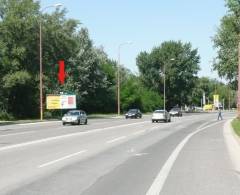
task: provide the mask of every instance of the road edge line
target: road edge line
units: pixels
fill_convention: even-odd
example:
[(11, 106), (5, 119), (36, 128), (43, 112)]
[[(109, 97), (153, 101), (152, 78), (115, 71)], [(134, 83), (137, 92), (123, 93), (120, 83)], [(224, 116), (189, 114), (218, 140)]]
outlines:
[(215, 123), (199, 128), (193, 132), (187, 135), (177, 146), (171, 154), (167, 160), (164, 164), (154, 181), (149, 189), (146, 194), (147, 195), (159, 195), (170, 172), (177, 158), (182, 150), (186, 144), (190, 139), (192, 137), (196, 134), (206, 129), (219, 123), (220, 122), (215, 122)]

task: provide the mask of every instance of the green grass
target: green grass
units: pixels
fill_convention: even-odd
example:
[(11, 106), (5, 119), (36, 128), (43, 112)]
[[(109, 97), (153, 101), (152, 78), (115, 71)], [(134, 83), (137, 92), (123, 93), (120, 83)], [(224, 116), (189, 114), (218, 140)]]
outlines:
[(232, 122), (232, 126), (237, 135), (240, 137), (240, 120), (238, 119), (234, 119)]

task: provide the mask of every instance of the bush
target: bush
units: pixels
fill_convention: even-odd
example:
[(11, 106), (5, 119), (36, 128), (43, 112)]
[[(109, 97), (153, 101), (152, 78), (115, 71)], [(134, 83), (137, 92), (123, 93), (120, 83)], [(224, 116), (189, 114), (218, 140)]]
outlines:
[(67, 112), (66, 110), (48, 110), (44, 112), (44, 119), (61, 119), (63, 115), (63, 114)]
[(5, 120), (9, 121), (10, 120), (14, 120), (14, 117), (10, 114), (3, 110), (4, 111), (0, 110), (0, 120)]
[(47, 111), (45, 111), (44, 114), (44, 118), (47, 119), (51, 119), (53, 117), (51, 112)]
[(159, 108), (163, 107), (163, 97), (158, 94), (158, 93), (146, 88), (147, 87), (142, 86), (142, 85), (141, 81), (134, 77), (130, 77), (122, 86), (121, 93), (121, 106), (122, 110), (127, 110), (131, 108), (139, 108), (141, 111), (146, 112), (151, 112), (157, 108)]

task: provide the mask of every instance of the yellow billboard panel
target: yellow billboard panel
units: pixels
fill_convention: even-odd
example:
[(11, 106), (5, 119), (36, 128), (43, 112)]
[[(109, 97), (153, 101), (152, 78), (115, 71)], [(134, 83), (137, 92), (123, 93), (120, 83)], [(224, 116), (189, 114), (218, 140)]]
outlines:
[(205, 111), (212, 110), (213, 109), (213, 105), (211, 104), (207, 104), (203, 106), (203, 110)]
[(60, 95), (47, 95), (47, 101), (46, 99), (47, 105), (47, 109), (51, 110), (52, 109), (61, 109), (60, 99)]
[(214, 102), (214, 106), (217, 107), (219, 107), (219, 95), (215, 94), (216, 95), (213, 95)]

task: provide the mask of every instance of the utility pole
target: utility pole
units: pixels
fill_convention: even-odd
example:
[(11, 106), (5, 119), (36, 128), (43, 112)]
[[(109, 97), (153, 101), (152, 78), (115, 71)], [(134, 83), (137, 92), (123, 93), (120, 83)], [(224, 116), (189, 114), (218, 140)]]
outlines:
[(164, 80), (164, 112), (166, 108), (166, 85), (165, 87), (166, 82), (165, 71), (165, 64), (163, 68)]
[(228, 96), (229, 94), (228, 101), (228, 109), (230, 112), (231, 99), (231, 92), (229, 88), (229, 92)]
[[(167, 65), (163, 64), (163, 69), (164, 83), (164, 110), (166, 110), (166, 66)], [(170, 61), (171, 63), (171, 61), (175, 61), (175, 58), (171, 58)]]
[(120, 106), (121, 108), (120, 103), (121, 105), (120, 98), (120, 86), (121, 88), (120, 83), (120, 59), (121, 55), (120, 54), (121, 48), (123, 45), (132, 44), (132, 43), (130, 40), (129, 42), (125, 42), (120, 44), (118, 47), (118, 58), (117, 73), (117, 113), (119, 117), (120, 115)]
[(225, 110), (225, 102), (224, 104), (225, 98), (224, 100), (223, 98), (222, 103), (223, 110)]
[(238, 84), (237, 99), (237, 118), (240, 119), (240, 77), (239, 79), (240, 75), (240, 42), (239, 40), (238, 47)]

